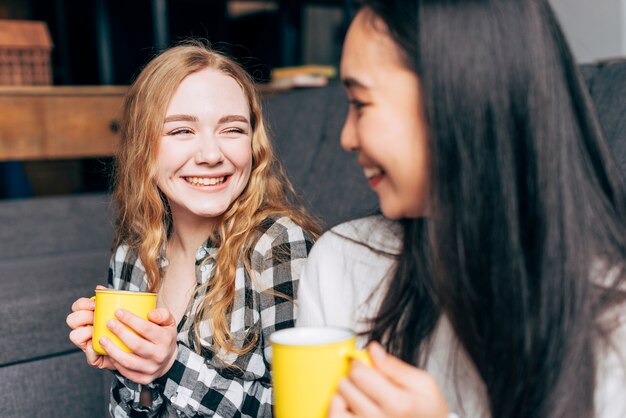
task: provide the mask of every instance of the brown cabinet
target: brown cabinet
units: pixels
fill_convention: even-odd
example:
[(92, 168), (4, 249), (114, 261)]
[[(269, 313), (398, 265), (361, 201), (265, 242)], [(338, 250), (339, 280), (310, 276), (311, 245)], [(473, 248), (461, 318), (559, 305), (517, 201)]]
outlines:
[(95, 86), (63, 87), (43, 86), (41, 87), (0, 87), (0, 160), (35, 160), (81, 158), (113, 155), (119, 141), (117, 127), (127, 86)]

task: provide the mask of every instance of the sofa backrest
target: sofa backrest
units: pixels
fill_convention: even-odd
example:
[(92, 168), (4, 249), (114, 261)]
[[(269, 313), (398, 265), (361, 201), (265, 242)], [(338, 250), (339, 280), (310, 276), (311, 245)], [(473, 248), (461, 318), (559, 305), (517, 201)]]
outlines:
[(43, 416), (52, 417), (104, 417), (108, 403), (109, 374), (88, 367), (82, 354), (68, 339), (69, 329), (64, 320), (70, 311), (71, 303), (79, 297), (92, 294), (96, 284), (105, 283), (112, 236), (112, 217), (108, 195), (84, 195), (68, 197), (41, 198), (0, 202), (0, 336), (0, 394), (1, 416), (6, 418)]

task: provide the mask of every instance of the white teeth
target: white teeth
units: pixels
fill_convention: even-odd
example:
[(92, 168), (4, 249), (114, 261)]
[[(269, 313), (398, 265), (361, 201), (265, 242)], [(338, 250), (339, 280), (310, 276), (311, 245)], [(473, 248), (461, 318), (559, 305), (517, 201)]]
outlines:
[(365, 168), (364, 169), (364, 173), (367, 179), (368, 178), (369, 179), (378, 175), (382, 174), (382, 170), (380, 168), (376, 167), (367, 167)]
[(202, 177), (184, 177), (184, 179), (188, 182), (193, 185), (200, 186), (210, 186), (220, 184), (224, 182), (226, 178), (227, 177), (216, 177), (212, 178)]

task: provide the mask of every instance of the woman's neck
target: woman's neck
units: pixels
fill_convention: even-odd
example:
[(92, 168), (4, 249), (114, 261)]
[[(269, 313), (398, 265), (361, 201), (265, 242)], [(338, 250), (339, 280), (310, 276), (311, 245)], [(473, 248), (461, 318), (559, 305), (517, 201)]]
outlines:
[(186, 254), (195, 254), (195, 252), (207, 239), (211, 232), (217, 226), (217, 221), (212, 218), (182, 217), (173, 215), (173, 228), (170, 236), (168, 240), (168, 247), (174, 247)]

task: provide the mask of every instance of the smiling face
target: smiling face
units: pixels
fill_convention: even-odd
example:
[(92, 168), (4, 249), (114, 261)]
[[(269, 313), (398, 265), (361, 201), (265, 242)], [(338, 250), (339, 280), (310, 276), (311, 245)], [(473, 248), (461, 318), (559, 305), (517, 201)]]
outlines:
[(241, 194), (249, 181), (252, 162), (251, 140), (252, 131), (248, 101), (240, 85), (233, 78), (215, 69), (207, 68), (187, 76), (178, 87), (168, 106), (159, 146), (157, 184), (168, 200), (174, 222), (186, 219), (196, 222), (215, 222)]
[(341, 77), (346, 88), (350, 103), (349, 113), (342, 132), (341, 143), (345, 150), (358, 152), (358, 162), (362, 167), (370, 185), (378, 194), (383, 214), (392, 219), (424, 216), (427, 212), (429, 170), (428, 145), (422, 106), (419, 91), (419, 84), (416, 74), (405, 66), (399, 48), (386, 33), (382, 22), (366, 8), (357, 14), (347, 33), (341, 63)]

